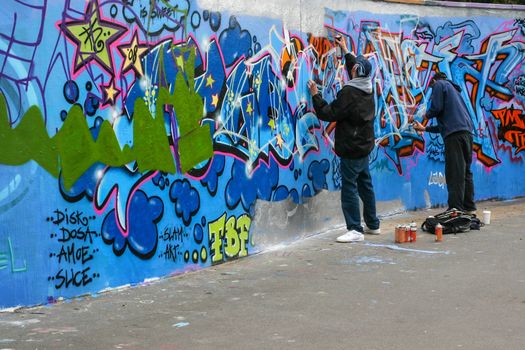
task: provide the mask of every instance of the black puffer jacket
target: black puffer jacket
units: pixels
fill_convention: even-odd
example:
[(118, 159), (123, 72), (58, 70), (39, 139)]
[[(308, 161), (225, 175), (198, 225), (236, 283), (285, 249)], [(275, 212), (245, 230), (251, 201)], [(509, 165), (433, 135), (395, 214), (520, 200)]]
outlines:
[(335, 151), (337, 155), (343, 158), (355, 159), (364, 157), (370, 154), (374, 147), (374, 124), (375, 110), (374, 97), (373, 93), (367, 93), (355, 87), (346, 85), (338, 92), (337, 98), (333, 102), (329, 104), (322, 98), (320, 94), (313, 96), (313, 103), (318, 118), (325, 121), (336, 122), (335, 135)]

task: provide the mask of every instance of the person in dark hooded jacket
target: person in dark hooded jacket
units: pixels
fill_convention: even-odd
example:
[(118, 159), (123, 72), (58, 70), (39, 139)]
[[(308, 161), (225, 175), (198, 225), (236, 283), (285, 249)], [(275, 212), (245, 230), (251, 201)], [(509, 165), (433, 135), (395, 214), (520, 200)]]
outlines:
[[(330, 104), (325, 101), (319, 92), (316, 83), (310, 80), (308, 86), (317, 116), (321, 121), (336, 122), (335, 133), (335, 152), (341, 159), (340, 167), (342, 179), (341, 198), (343, 212), (348, 232), (337, 238), (337, 242), (356, 242), (365, 240), (362, 232), (372, 234), (380, 234), (380, 222), (376, 214), (376, 200), (369, 168), (369, 156), (375, 145), (374, 131), (375, 103), (372, 86), (372, 80), (370, 76), (372, 67), (366, 58), (362, 56), (355, 56), (349, 51), (343, 38), (339, 35), (335, 41), (345, 54), (345, 66), (351, 79), (338, 93), (336, 99)], [(366, 226), (364, 230), (361, 224), (359, 197), (363, 203), (363, 216)]]
[(439, 72), (434, 75), (430, 83), (432, 90), (430, 101), (430, 106), (425, 115), (425, 119), (435, 118), (438, 125), (424, 126), (419, 121), (414, 121), (414, 130), (435, 133), (440, 133), (444, 141), (445, 149), (445, 176), (448, 193), (448, 209), (454, 208), (473, 214), (476, 210), (476, 205), (474, 201), (474, 194), (473, 175), (471, 170), (473, 143), (473, 124), (461, 95), (461, 88), (456, 84), (447, 78), (446, 74)]

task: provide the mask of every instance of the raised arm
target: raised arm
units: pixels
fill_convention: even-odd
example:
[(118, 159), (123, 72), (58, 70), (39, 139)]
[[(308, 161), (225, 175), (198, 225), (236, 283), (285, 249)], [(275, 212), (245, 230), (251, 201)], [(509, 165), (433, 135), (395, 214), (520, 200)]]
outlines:
[(345, 59), (345, 66), (347, 70), (349, 76), (351, 79), (351, 73), (352, 69), (356, 62), (356, 56), (351, 52), (349, 50), (347, 46), (346, 41), (341, 35), (337, 35), (335, 39), (336, 44), (340, 47), (344, 55)]
[(317, 86), (311, 79), (307, 85), (312, 98), (317, 117), (321, 120), (331, 122), (341, 120), (346, 117), (345, 108), (345, 102), (339, 96), (330, 104), (326, 102), (318, 91)]

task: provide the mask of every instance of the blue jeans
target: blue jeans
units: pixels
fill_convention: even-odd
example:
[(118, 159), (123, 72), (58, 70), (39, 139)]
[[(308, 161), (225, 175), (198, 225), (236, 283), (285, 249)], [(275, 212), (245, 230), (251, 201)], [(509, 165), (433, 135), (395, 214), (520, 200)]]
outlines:
[(368, 228), (373, 229), (378, 229), (380, 224), (376, 214), (376, 204), (372, 181), (369, 168), (369, 158), (367, 156), (359, 159), (349, 159), (341, 158), (340, 166), (342, 179), (341, 200), (343, 213), (346, 223), (347, 229), (363, 232), (363, 228), (361, 222), (359, 198), (361, 198), (363, 205), (363, 218)]

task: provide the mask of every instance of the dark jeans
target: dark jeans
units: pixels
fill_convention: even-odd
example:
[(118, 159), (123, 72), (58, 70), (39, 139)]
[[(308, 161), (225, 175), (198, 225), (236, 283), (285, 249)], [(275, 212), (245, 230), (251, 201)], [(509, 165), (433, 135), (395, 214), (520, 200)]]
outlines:
[(361, 222), (359, 198), (361, 198), (363, 205), (363, 215), (366, 225), (371, 229), (378, 229), (380, 224), (376, 214), (376, 201), (369, 169), (369, 161), (368, 156), (357, 159), (349, 159), (341, 158), (340, 166), (342, 178), (342, 186), (341, 195), (342, 209), (348, 230), (355, 230), (363, 233), (363, 229)]
[(459, 132), (447, 136), (444, 141), (445, 145), (445, 174), (448, 192), (448, 205), (449, 209), (454, 208), (465, 211), (472, 211), (476, 210), (476, 205), (474, 201), (474, 194), (473, 175), (471, 171), (473, 136), (468, 132)]

